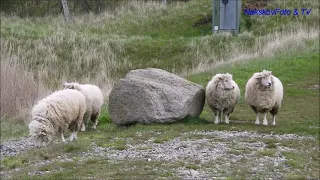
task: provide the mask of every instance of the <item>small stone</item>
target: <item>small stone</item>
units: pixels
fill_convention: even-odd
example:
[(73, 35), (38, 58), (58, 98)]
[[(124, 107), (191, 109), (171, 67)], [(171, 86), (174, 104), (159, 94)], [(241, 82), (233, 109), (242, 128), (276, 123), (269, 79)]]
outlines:
[(195, 177), (199, 175), (200, 173), (197, 171), (192, 169), (191, 168), (190, 173), (192, 176), (193, 177)]

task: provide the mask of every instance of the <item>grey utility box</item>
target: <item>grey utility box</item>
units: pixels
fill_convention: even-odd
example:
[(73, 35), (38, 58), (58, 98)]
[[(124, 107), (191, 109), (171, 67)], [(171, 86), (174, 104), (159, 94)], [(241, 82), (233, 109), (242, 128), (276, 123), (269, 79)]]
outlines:
[(212, 3), (213, 4), (212, 31), (213, 33), (226, 32), (231, 32), (234, 34), (238, 34), (239, 32), (240, 23), (241, 17), (241, 10), (242, 4), (241, 0), (213, 0)]

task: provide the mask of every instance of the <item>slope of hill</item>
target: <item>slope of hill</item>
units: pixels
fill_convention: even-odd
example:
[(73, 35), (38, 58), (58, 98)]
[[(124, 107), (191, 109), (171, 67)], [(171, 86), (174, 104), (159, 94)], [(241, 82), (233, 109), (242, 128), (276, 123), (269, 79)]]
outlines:
[[(8, 16), (1, 16), (1, 164), (1, 178), (8, 179), (46, 179), (88, 178), (101, 179), (109, 178), (122, 179), (160, 178), (167, 179), (217, 178), (232, 179), (243, 179), (249, 177), (259, 179), (313, 179), (319, 177), (319, 25), (319, 1), (315, 0), (304, 1), (300, 0), (285, 1), (281, 0), (264, 1), (263, 7), (289, 9), (313, 8), (309, 16), (242, 16), (242, 33), (237, 36), (222, 34), (211, 35), (211, 23), (193, 27), (194, 23), (211, 14), (211, 0), (192, 0), (185, 3), (174, 3), (165, 7), (155, 2), (132, 1), (114, 10), (97, 15), (92, 14), (75, 17), (72, 23), (65, 23), (62, 17), (23, 18)], [(61, 88), (63, 81), (76, 81), (100, 85), (107, 96), (115, 81), (132, 69), (147, 67), (157, 67), (176, 73), (204, 86), (214, 73), (231, 72), (241, 89), (242, 98), (246, 80), (255, 72), (264, 69), (272, 70), (274, 74), (282, 80), (285, 88), (285, 98), (275, 127), (254, 126), (254, 113), (246, 106), (243, 97), (231, 117), (231, 124), (213, 125), (212, 113), (206, 105), (199, 119), (189, 118), (173, 124), (137, 125), (129, 127), (118, 127), (110, 123), (107, 107), (104, 108), (96, 131), (79, 132), (79, 141), (65, 144), (55, 143), (40, 149), (32, 148), (25, 124), (29, 122), (28, 114), (34, 102), (48, 93)], [(259, 7), (263, 6), (252, 4), (252, 0), (246, 0), (247, 7)]]

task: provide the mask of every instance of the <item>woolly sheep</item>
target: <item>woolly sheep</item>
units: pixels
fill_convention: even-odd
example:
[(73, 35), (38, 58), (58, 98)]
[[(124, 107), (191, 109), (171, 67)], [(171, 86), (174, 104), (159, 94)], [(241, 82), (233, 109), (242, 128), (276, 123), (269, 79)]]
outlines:
[(86, 111), (82, 125), (81, 131), (85, 131), (86, 129), (85, 123), (87, 125), (89, 118), (93, 124), (93, 129), (96, 129), (96, 127), (98, 123), (98, 117), (99, 117), (102, 105), (103, 105), (104, 99), (103, 95), (99, 87), (89, 84), (79, 84), (75, 82), (70, 83), (66, 82), (62, 86), (66, 89), (74, 89), (80, 91), (85, 97), (87, 106)]
[(28, 126), (31, 136), (35, 138), (35, 146), (39, 147), (45, 142), (49, 142), (53, 141), (54, 136), (60, 133), (62, 141), (65, 142), (63, 133), (69, 129), (72, 133), (70, 137), (70, 142), (77, 138), (77, 133), (81, 127), (81, 125), (86, 109), (86, 101), (84, 95), (78, 91), (69, 89), (67, 90), (63, 90), (57, 91), (53, 93), (45, 98), (41, 100), (33, 107), (32, 112), (32, 120)]
[(281, 107), (281, 103), (283, 99), (283, 86), (281, 82), (277, 77), (273, 76), (271, 71), (262, 70), (264, 71), (256, 73), (248, 80), (246, 86), (245, 99), (248, 104), (256, 114), (256, 119), (255, 124), (259, 125), (259, 113), (264, 113), (263, 125), (268, 125), (267, 119), (266, 117), (268, 112), (272, 113), (273, 119), (272, 125), (276, 125), (275, 117)]
[(222, 117), (222, 112), (225, 116), (225, 123), (229, 124), (229, 117), (230, 115), (233, 111), (240, 98), (240, 90), (238, 86), (232, 78), (232, 75), (228, 73), (224, 74), (216, 74), (212, 79), (207, 85), (206, 90), (206, 96), (207, 102), (209, 106), (214, 113), (216, 117), (215, 118), (215, 124), (217, 124), (222, 120), (221, 115)]

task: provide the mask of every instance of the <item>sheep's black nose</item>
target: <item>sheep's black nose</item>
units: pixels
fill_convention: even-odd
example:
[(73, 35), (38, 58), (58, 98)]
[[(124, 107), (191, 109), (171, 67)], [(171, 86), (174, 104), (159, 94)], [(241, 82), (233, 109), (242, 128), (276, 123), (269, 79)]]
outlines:
[(268, 86), (271, 86), (272, 84), (273, 83), (268, 83)]

